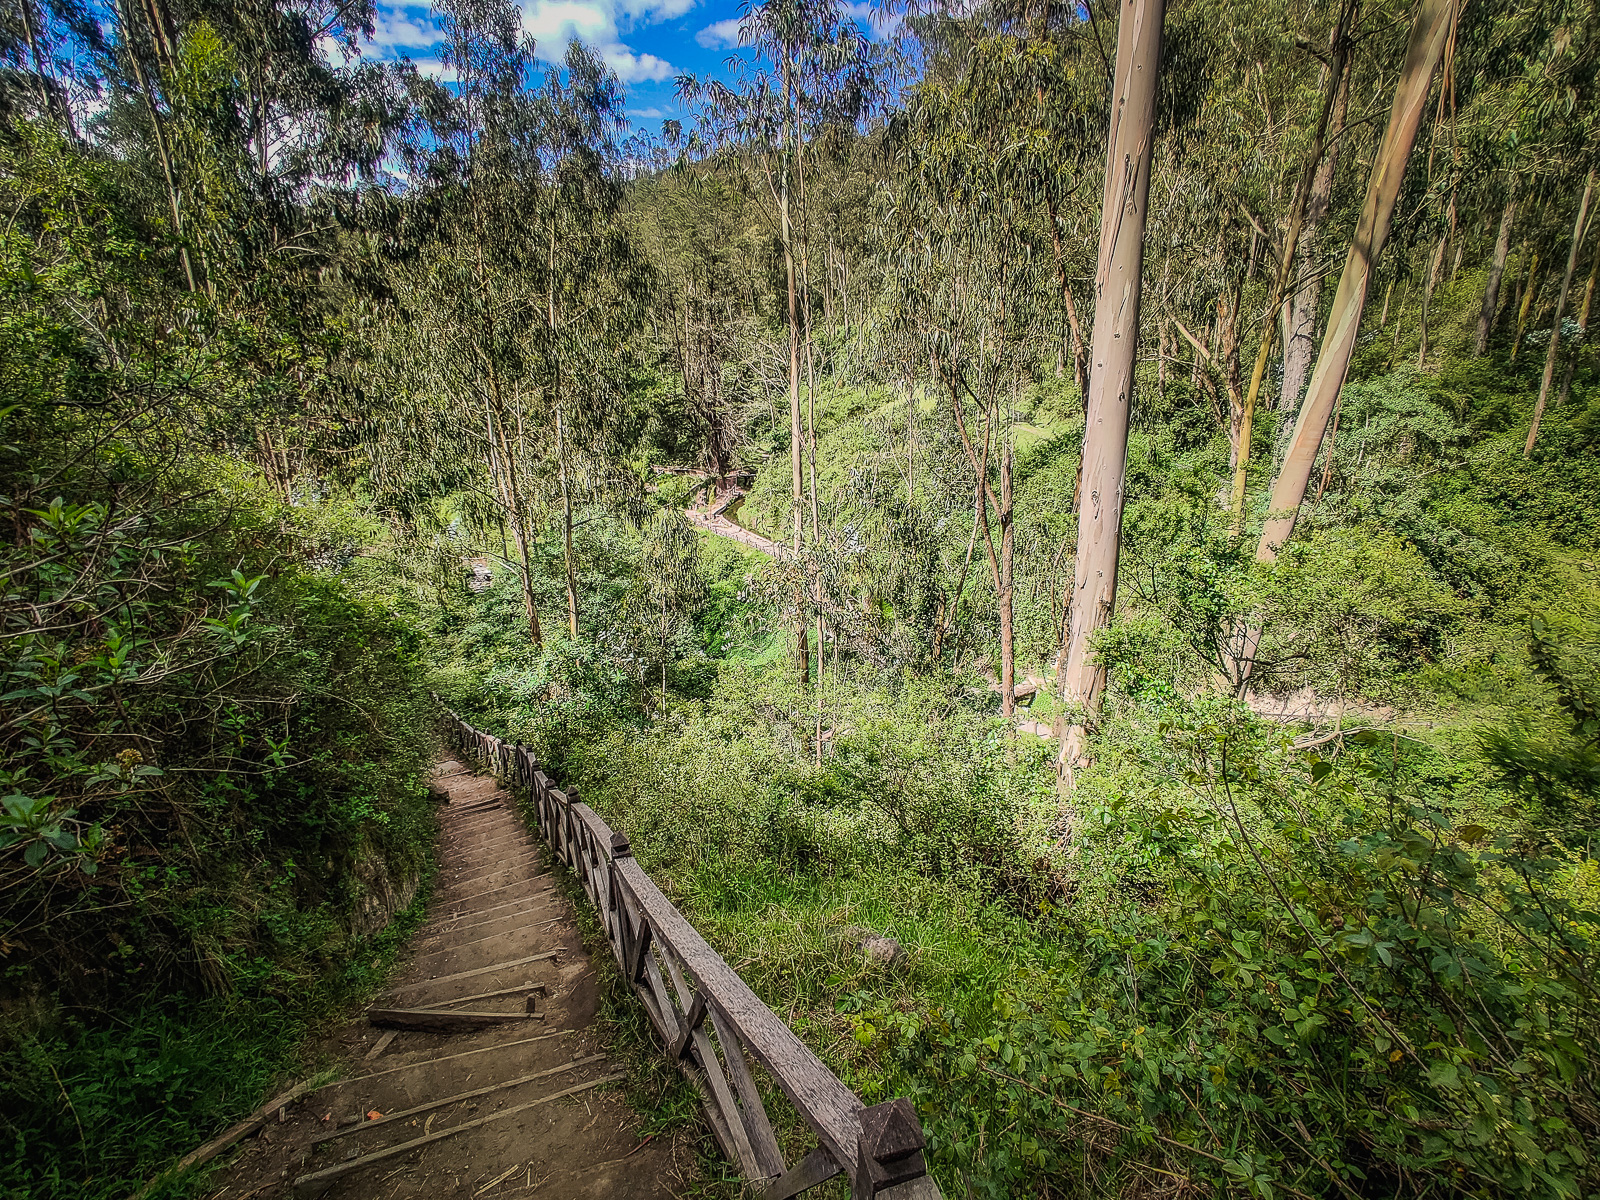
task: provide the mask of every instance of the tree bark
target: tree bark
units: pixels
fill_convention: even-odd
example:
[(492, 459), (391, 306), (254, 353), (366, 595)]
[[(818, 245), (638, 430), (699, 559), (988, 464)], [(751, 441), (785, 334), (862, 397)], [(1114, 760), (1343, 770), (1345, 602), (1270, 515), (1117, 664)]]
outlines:
[(1063, 782), (1082, 757), (1086, 721), (1098, 713), (1106, 681), (1105, 667), (1093, 658), (1092, 637), (1109, 623), (1115, 606), (1129, 421), (1138, 346), (1144, 239), (1165, 0), (1121, 0), (1095, 292), (1096, 299), (1091, 350), (1093, 365), (1088, 397), (1071, 614), (1063, 683), (1065, 699), (1075, 712), (1073, 722), (1064, 735), (1057, 766)]
[[(1397, 84), (1390, 120), (1374, 164), (1362, 210), (1331, 310), (1328, 326), (1290, 446), (1272, 491), (1268, 519), (1258, 544), (1257, 561), (1272, 563), (1291, 535), (1321, 442), (1351, 358), (1374, 265), (1383, 248), (1428, 95), (1431, 78), (1452, 21), (1454, 0), (1422, 0), (1412, 31), (1404, 65)], [(1254, 638), (1245, 657), (1253, 657)]]
[[(792, 481), (792, 547), (798, 568), (803, 548), (804, 454), (800, 392), (800, 366), (801, 332), (798, 310), (796, 268), (790, 210), (789, 177), (791, 146), (789, 142), (789, 123), (786, 115), (784, 134), (785, 146), (780, 178), (780, 233), (785, 262), (787, 293), (787, 310), (790, 338), (789, 371), (790, 427), (790, 453)], [(803, 683), (809, 681), (810, 671), (805, 585), (802, 581), (797, 592), (797, 669)], [(787, 47), (783, 69), (786, 110), (792, 107), (792, 82)]]
[(1510, 361), (1514, 362), (1520, 350), (1531, 305), (1538, 289), (1538, 278), (1539, 254), (1538, 249), (1534, 247), (1530, 261), (1525, 255), (1526, 269)]
[[(162, 167), (175, 238), (188, 289), (192, 293), (199, 290), (187, 247), (183, 244), (183, 226), (174, 167), (162, 119), (152, 85), (148, 79), (132, 36), (132, 24), (126, 8), (127, 0), (122, 0), (118, 7), (129, 59), (150, 118), (159, 161)], [(159, 33), (152, 32), (152, 38), (159, 40)]]
[(1440, 240), (1431, 261), (1424, 283), (1420, 321), (1420, 334), (1417, 367), (1419, 371), (1424, 370), (1428, 345), (1428, 320), (1433, 292), (1436, 288), (1446, 251), (1448, 238), (1445, 234)]
[(1558, 404), (1565, 404), (1570, 394), (1570, 389), (1575, 367), (1575, 355), (1585, 341), (1597, 279), (1597, 272), (1600, 272), (1600, 253), (1592, 256), (1591, 269), (1587, 282), (1578, 320), (1578, 346), (1574, 346), (1569, 357)]
[(1225, 290), (1218, 296), (1218, 324), (1221, 331), (1220, 361), (1228, 403), (1227, 426), (1230, 447), (1229, 466), (1230, 474), (1236, 474), (1241, 456), (1241, 431), (1244, 425), (1244, 396), (1242, 386), (1239, 347), (1239, 332), (1242, 280), (1236, 280), (1232, 291)]
[(1063, 246), (1060, 234), (1056, 201), (1052, 195), (1047, 201), (1054, 260), (1060, 289), (1071, 333), (1071, 344), (1074, 381), (1082, 398), (1088, 394), (1088, 373), (1081, 327), (1067, 272)]
[(1551, 385), (1560, 345), (1561, 329), (1571, 282), (1575, 269), (1585, 231), (1586, 220), (1595, 185), (1595, 171), (1592, 167), (1587, 175), (1572, 233), (1568, 257), (1554, 315), (1551, 336), (1539, 392), (1524, 450), (1524, 459), (1529, 458), (1536, 441)]
[(1499, 304), (1499, 296), (1509, 249), (1516, 205), (1514, 198), (1506, 202), (1500, 223), (1493, 258), (1477, 325), (1474, 346), (1474, 355), (1481, 358), (1486, 352), (1488, 339)]
[[(1312, 231), (1328, 211), (1336, 154), (1323, 155), (1328, 127), (1331, 119), (1336, 135), (1342, 130), (1347, 96), (1348, 26), (1354, 14), (1353, 0), (1349, 0), (1343, 7), (1331, 36), (1331, 50), (1326, 91), (1315, 129), (1312, 147), (1295, 191), (1279, 265), (1246, 398), (1241, 409), (1238, 434), (1236, 438), (1231, 501), (1230, 536), (1237, 539), (1243, 528), (1254, 415), (1273, 339), (1274, 324), (1270, 317), (1279, 309), (1290, 284), (1303, 227)], [(1306, 331), (1306, 355), (1314, 326), (1319, 290), (1312, 280)], [(1286, 346), (1284, 386), (1286, 402), (1298, 403), (1300, 379), (1290, 380)], [(1314, 239), (1308, 243), (1308, 261), (1315, 248)]]

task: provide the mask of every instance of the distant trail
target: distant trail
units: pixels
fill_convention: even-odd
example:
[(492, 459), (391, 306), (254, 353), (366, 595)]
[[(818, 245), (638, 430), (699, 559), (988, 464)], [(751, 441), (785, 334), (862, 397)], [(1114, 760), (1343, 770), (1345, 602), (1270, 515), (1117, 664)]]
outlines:
[(683, 513), (693, 526), (706, 532), (738, 542), (776, 558), (781, 558), (790, 552), (788, 548), (772, 540), (750, 531), (721, 515), (712, 516), (689, 508)]
[(706, 532), (735, 541), (765, 553), (775, 558), (782, 558), (790, 551), (782, 544), (753, 532), (739, 525), (726, 515), (730, 509), (736, 509), (747, 495), (741, 488), (730, 488), (709, 511), (703, 512), (691, 507), (684, 510), (684, 514), (691, 524)]
[(225, 1200), (292, 1196), (353, 1200), (516, 1197), (663, 1200), (679, 1193), (671, 1138), (641, 1142), (636, 1114), (606, 1085), (622, 1078), (591, 1027), (598, 1003), (594, 975), (568, 902), (555, 889), (540, 850), (497, 783), (450, 759), (435, 766), (435, 789), (449, 797), (441, 810), (443, 860), (431, 911), (392, 987), (363, 1020), (342, 1031), (346, 1078), (310, 1094), (281, 1112), (227, 1173)]

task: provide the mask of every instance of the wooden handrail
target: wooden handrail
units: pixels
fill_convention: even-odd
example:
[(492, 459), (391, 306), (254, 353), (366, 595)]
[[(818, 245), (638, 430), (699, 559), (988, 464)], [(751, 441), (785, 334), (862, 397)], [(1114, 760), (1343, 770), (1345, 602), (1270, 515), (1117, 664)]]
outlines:
[[(910, 1102), (903, 1098), (867, 1107), (751, 989), (674, 906), (632, 856), (630, 842), (578, 798), (576, 787), (558, 788), (528, 750), (475, 728), (434, 697), (447, 714), (453, 743), (528, 797), (541, 833), (559, 859), (576, 874), (599, 915), (621, 971), (650, 1018), (669, 1057), (700, 1092), (710, 1126), (724, 1152), (766, 1200), (787, 1200), (843, 1172), (850, 1179), (852, 1200), (940, 1200), (940, 1190), (926, 1171), (923, 1132)], [(786, 1165), (746, 1055), (769, 1074), (819, 1140), (817, 1148), (794, 1165)]]

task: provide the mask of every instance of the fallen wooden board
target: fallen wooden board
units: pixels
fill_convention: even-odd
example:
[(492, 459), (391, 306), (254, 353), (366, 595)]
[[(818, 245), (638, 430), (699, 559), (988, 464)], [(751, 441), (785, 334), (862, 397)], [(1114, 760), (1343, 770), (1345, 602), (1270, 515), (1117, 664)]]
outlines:
[(293, 1186), (296, 1197), (306, 1198), (319, 1196), (345, 1175), (382, 1161), (408, 1154), (415, 1150), (459, 1133), (510, 1117), (539, 1106), (607, 1084), (622, 1081), (626, 1076), (622, 1073), (615, 1073), (536, 1100), (377, 1151), (296, 1179)]
[(447, 1056), (431, 1058), (341, 1080), (335, 1080), (323, 1085), (316, 1090), (321, 1091), (336, 1087), (367, 1081), (402, 1071), (434, 1066), (440, 1063), (477, 1054), (508, 1050), (513, 1047), (573, 1034), (576, 1030), (561, 1030), (507, 1043), (472, 1049)]
[(364, 1057), (364, 1061), (370, 1061), (380, 1056), (397, 1036), (397, 1030), (391, 1029), (380, 1036), (380, 1037)]
[(244, 1120), (234, 1125), (181, 1159), (172, 1167), (151, 1179), (129, 1199), (140, 1200), (159, 1184), (167, 1181), (191, 1168), (208, 1162), (236, 1142), (260, 1129), (275, 1112), (314, 1089), (314, 1080), (305, 1080), (260, 1107)]
[(557, 950), (542, 953), (523, 958), (409, 984), (393, 989), (393, 993), (407, 992), (434, 985), (491, 973), (539, 961), (544, 961), (558, 957), (563, 951)]
[(364, 1121), (332, 1131), (317, 1141), (324, 1142), (375, 1128), (455, 1103), (482, 1097), (491, 1093), (567, 1072), (605, 1059), (606, 1055), (596, 1054), (533, 1073), (419, 1105), (402, 1111), (386, 1114), (376, 1119)]
[(470, 1011), (452, 1011), (432, 1009), (370, 1009), (367, 1015), (370, 1024), (381, 1028), (416, 1032), (455, 1033), (497, 1025), (509, 1024), (531, 1019), (532, 1013), (512, 1013), (508, 1014)]
[(511, 987), (460, 997), (456, 997), (419, 1006), (422, 1010), (431, 1010), (447, 1008), (451, 1005), (523, 993), (549, 995), (548, 986), (529, 982)]

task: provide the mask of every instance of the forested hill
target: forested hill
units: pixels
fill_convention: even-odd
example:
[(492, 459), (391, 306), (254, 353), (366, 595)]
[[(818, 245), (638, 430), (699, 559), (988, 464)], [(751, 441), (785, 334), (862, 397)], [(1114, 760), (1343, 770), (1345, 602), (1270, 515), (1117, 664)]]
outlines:
[[(0, 1196), (121, 1198), (316, 1060), (306, 1038), (377, 986), (426, 897), (437, 827), (423, 781), (439, 732), (429, 689), (578, 786), (730, 964), (865, 1101), (911, 1096), (927, 1133), (930, 1170), (949, 1196), (1584, 1197), (1600, 1194), (1600, 868), (1595, 857), (1600, 780), (1600, 362), (1594, 350), (1600, 15), (1587, 0), (982, 1), (881, 12), (873, 33), (839, 0), (769, 0), (744, 11), (733, 65), (677, 84), (682, 116), (644, 135), (601, 51), (531, 44), (509, 0), (440, 3), (440, 72), (361, 55), (379, 15), (371, 0), (11, 0), (0, 23)], [(737, 1192), (708, 1158), (703, 1194)], [(162, 1194), (210, 1195), (202, 1175)]]

